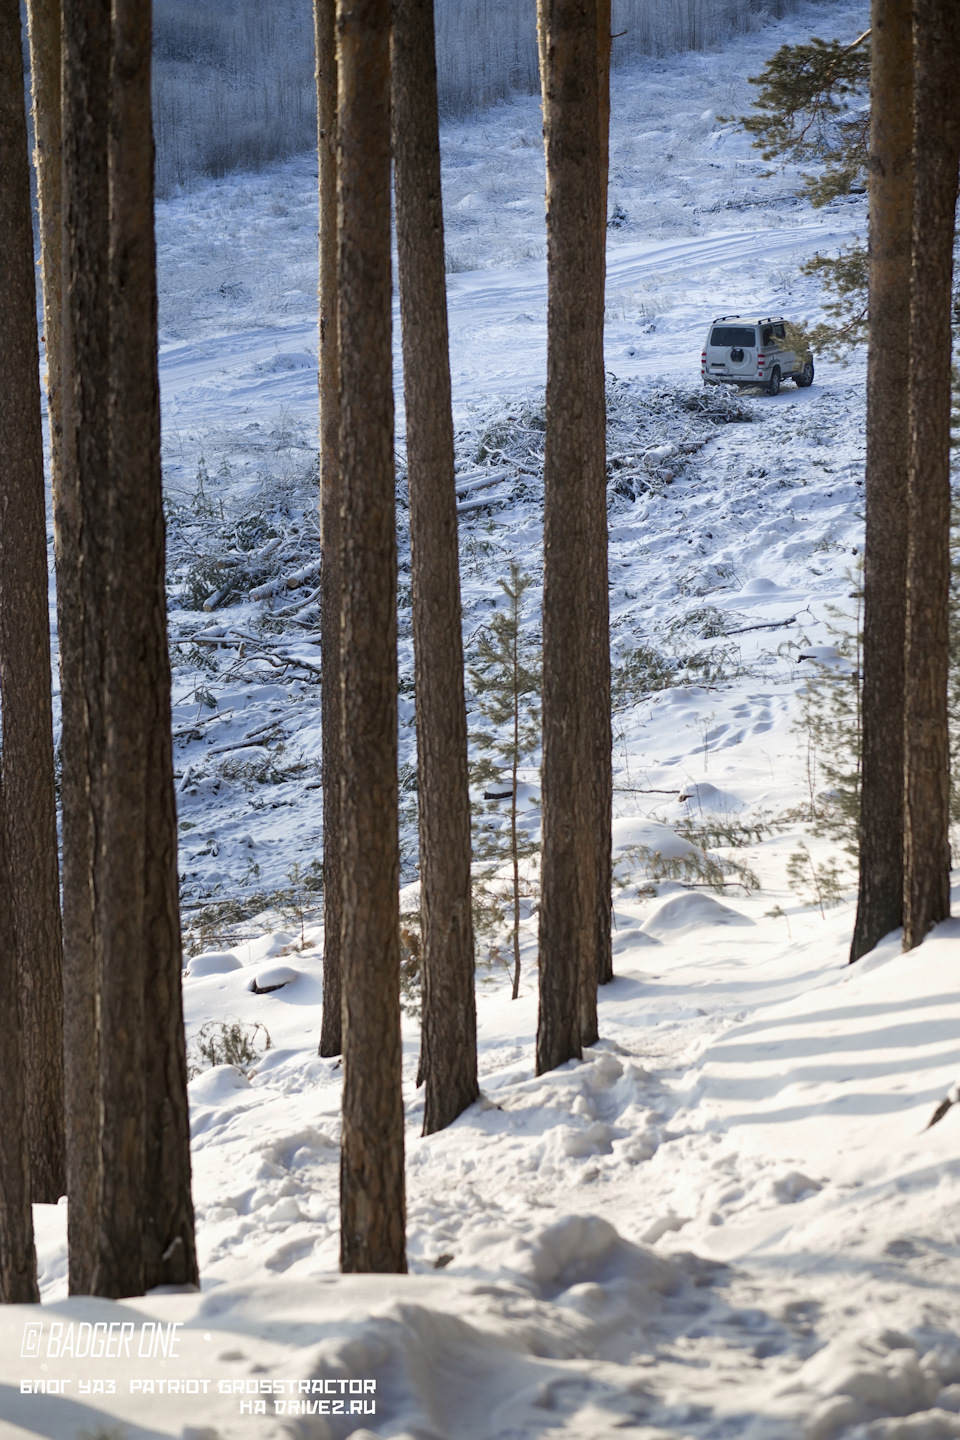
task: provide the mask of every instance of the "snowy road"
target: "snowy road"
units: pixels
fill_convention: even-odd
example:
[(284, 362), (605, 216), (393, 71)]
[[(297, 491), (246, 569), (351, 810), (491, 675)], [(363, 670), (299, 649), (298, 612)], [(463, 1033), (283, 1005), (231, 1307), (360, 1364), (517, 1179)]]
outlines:
[[(636, 346), (645, 321), (609, 319), (606, 362), (611, 371), (626, 378), (657, 373), (673, 378), (696, 377), (705, 323), (727, 308), (726, 295), (742, 291), (744, 269), (781, 260), (795, 266), (818, 251), (833, 251), (848, 241), (856, 229), (855, 219), (843, 226), (834, 218), (699, 235), (663, 243), (644, 241), (617, 244), (609, 253), (607, 279), (608, 304), (623, 310), (625, 292), (638, 299), (670, 292), (685, 299), (670, 305), (671, 326), (647, 356)], [(193, 344), (166, 344), (161, 351), (160, 367), (164, 420), (170, 428), (204, 424), (215, 405), (222, 420), (272, 406), (294, 407), (306, 428), (313, 431), (316, 396), (316, 321), (314, 315), (294, 323), (228, 332)], [(530, 260), (518, 266), (453, 275), (448, 279), (448, 305), (454, 399), (461, 404), (485, 396), (516, 393), (544, 383), (546, 359), (546, 262)], [(398, 302), (394, 301), (395, 381), (398, 410), (403, 406)], [(754, 288), (754, 307), (773, 309), (778, 300), (769, 280), (762, 278)], [(633, 336), (635, 355), (626, 354)]]

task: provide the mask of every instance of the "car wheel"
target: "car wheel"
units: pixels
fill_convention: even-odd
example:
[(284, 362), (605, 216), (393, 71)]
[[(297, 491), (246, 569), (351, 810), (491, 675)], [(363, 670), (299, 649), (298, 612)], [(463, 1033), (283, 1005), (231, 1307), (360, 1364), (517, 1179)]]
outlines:
[(800, 374), (795, 377), (797, 386), (804, 388), (811, 386), (814, 379), (815, 371), (813, 362), (810, 360), (805, 363)]
[(781, 381), (781, 374), (779, 368), (774, 368), (765, 387), (767, 395), (775, 396), (779, 393)]

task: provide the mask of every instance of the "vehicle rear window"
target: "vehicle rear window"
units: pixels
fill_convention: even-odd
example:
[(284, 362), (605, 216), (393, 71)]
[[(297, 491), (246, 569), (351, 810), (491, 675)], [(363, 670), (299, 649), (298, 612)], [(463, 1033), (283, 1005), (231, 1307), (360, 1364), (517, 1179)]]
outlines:
[(722, 326), (715, 326), (712, 331), (710, 342), (712, 346), (723, 347), (753, 348), (756, 344), (756, 330), (752, 327)]

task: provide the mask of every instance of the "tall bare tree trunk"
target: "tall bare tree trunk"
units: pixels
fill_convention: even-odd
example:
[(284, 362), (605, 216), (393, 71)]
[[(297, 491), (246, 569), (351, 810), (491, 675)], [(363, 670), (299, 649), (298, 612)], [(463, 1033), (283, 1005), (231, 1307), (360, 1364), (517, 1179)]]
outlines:
[(33, 113), (43, 295), (43, 315), (51, 468), (54, 492), (59, 478), (62, 423), (61, 414), (62, 211), (61, 26), (61, 0), (27, 0), (28, 23), (33, 95)]
[(106, 539), (105, 587), (96, 598), (104, 645), (103, 717), (105, 730), (102, 810), (96, 817), (98, 843), (95, 858), (95, 938), (100, 974), (100, 1066), (101, 1156), (99, 1195), (99, 1250), (94, 1292), (115, 1298), (143, 1293), (144, 1281), (141, 1223), (148, 1207), (145, 1183), (144, 900), (146, 774), (141, 740), (150, 686), (140, 592), (149, 589), (150, 558), (143, 534), (150, 535), (149, 491), (158, 418), (144, 373), (144, 351), (149, 352), (150, 327), (141, 302), (146, 258), (142, 253), (144, 222), (152, 234), (152, 208), (145, 216), (137, 172), (141, 137), (129, 48), (115, 24), (111, 47), (109, 149), (109, 296), (110, 346), (108, 412), (109, 469), (91, 494), (84, 496), (84, 514)]
[(417, 724), (423, 988), (421, 1071), (425, 1084), (424, 1135), (431, 1134), (452, 1122), (478, 1096), (475, 983), (471, 897), (471, 840), (453, 436), (449, 358), (433, 0), (393, 0), (393, 120), (397, 242), (403, 346), (410, 515)]
[(341, 950), (342, 898), (341, 846), (342, 710), (340, 658), (343, 578), (342, 535), (343, 494), (340, 453), (340, 396), (337, 255), (337, 174), (336, 123), (337, 105), (336, 0), (314, 0), (318, 124), (319, 228), (319, 454), (322, 563), (321, 574), (321, 691), (322, 725), (324, 937), (323, 974), (323, 1004), (319, 1054), (327, 1058), (341, 1054)]
[(182, 1009), (176, 813), (173, 781), (161, 470), (151, 100), (151, 13), (144, 0), (113, 0), (110, 148), (110, 304), (111, 308), (109, 550), (105, 797), (98, 924), (102, 949), (101, 1029), (102, 1136), (101, 1225), (114, 1295), (160, 1285), (198, 1282), (190, 1182), (189, 1125)]
[[(20, 10), (18, 0), (2, 0), (0, 7), (0, 252), (5, 258), (3, 282), (0, 286), (0, 480), (5, 510), (9, 495), (43, 484), (33, 251), (22, 64)], [(6, 801), (0, 782), (0, 992), (6, 999), (4, 1033), (0, 1053), (0, 1090), (5, 1108), (0, 1133), (0, 1304), (38, 1301), (32, 1216), (27, 1101), (24, 1084), (23, 1011), (14, 897), (8, 862)], [(4, 707), (7, 703), (8, 674), (2, 676)]]
[(345, 1271), (405, 1272), (404, 1150), (399, 999), (399, 861), (397, 797), (396, 551), (391, 328), (390, 205), (390, 0), (338, 0), (338, 263), (340, 302), (342, 453), (344, 494), (343, 739), (343, 922), (342, 931), (344, 1072), (341, 1165), (341, 1268)]
[(63, 12), (63, 192), (62, 473), (54, 511), (57, 552), (59, 646), (61, 655), (65, 1082), (67, 1125), (69, 1284), (71, 1293), (89, 1293), (93, 1288), (97, 1254), (99, 1163), (99, 1034), (97, 1020), (98, 976), (93, 934), (95, 818), (99, 813), (104, 743), (101, 699), (104, 683), (102, 616), (97, 607), (105, 586), (102, 535), (94, 517), (82, 513), (108, 473), (108, 190), (107, 157), (110, 32), (110, 0), (65, 0)]
[[(596, 808), (592, 819), (597, 867), (595, 971), (589, 964), (583, 969), (581, 999), (581, 1043), (590, 1046), (598, 1039), (597, 986), (613, 980), (612, 935), (612, 737), (610, 683), (608, 548), (606, 487), (594, 491), (595, 509), (591, 516), (593, 555), (589, 576), (593, 587), (590, 609), (594, 632), (588, 655), (591, 672), (590, 684), (594, 711), (592, 725), (595, 748), (592, 797)], [(610, 0), (597, 0), (599, 119), (600, 126), (601, 232), (601, 315), (604, 303), (609, 144), (611, 23)], [(606, 464), (604, 400), (603, 468)]]
[(64, 135), (65, 280), (63, 481), (60, 500), (62, 609), (77, 609), (63, 637), (65, 854), (70, 856), (77, 934), (70, 937), (67, 1004), (76, 1003), (66, 1049), (77, 1086), (69, 1131), (71, 1166), (71, 1289), (122, 1297), (161, 1283), (196, 1282), (180, 981), (180, 954), (160, 478), (150, 74), (150, 7), (135, 0), (107, 2), (65, 0)]
[(950, 486), (949, 463), (951, 334), (950, 315), (953, 250), (960, 155), (960, 93), (956, 87), (960, 61), (960, 32), (954, 0), (914, 0), (915, 110), (915, 182), (913, 216), (913, 264), (911, 294), (909, 505), (905, 690), (905, 819), (903, 949), (918, 945), (931, 927), (949, 916), (949, 746), (947, 709)]
[(868, 353), (867, 408), (866, 514), (864, 584), (861, 808), (859, 846), (859, 900), (850, 958), (854, 962), (903, 922), (904, 742), (903, 738), (907, 536), (908, 395), (912, 366), (904, 364), (910, 345), (910, 280), (913, 171), (912, 50), (911, 0), (872, 0), (871, 79), (869, 290), (871, 340)]
[[(3, 1044), (0, 1048), (0, 1089), (4, 1098), (4, 1114), (0, 1134), (0, 1303), (31, 1303), (39, 1300), (31, 1204), (27, 1124), (23, 1078), (23, 1056), (17, 968), (17, 940), (7, 858), (6, 823), (3, 794), (0, 785), (0, 988), (6, 999)], [(0, 7), (0, 83), (5, 89), (9, 82), (8, 52), (14, 32), (19, 40), (19, 5), (16, 0), (2, 0)], [(0, 155), (4, 152), (6, 138), (0, 101)], [(0, 436), (3, 431), (2, 413), (0, 409)]]
[(9, 879), (16, 922), (23, 1031), (22, 1039), (33, 1200), (54, 1203), (65, 1190), (61, 942), (52, 720), (47, 554), (33, 240), (19, 9), (3, 42), (11, 49), (3, 54), (4, 80), (0, 93), (0, 251), (5, 261), (0, 289), (0, 650), (3, 738), (2, 758), (7, 820)]
[(598, 710), (593, 690), (605, 664), (609, 686), (605, 584), (600, 615), (600, 585), (590, 573), (593, 566), (606, 575), (605, 437), (603, 353), (604, 231), (596, 0), (539, 0), (547, 187), (548, 298), (547, 428), (545, 458), (543, 648), (543, 848), (540, 923), (540, 1006), (537, 1041), (537, 1070), (540, 1074), (580, 1054), (590, 1010), (601, 968), (599, 942), (604, 902), (599, 893), (600, 847), (611, 843), (600, 822), (611, 754), (596, 732)]

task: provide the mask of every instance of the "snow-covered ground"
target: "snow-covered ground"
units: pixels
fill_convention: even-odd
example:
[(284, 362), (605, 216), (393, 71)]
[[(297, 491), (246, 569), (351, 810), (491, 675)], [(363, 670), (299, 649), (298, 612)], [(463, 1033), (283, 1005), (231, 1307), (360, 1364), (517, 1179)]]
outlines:
[[(614, 1440), (940, 1440), (960, 1436), (960, 1105), (923, 1129), (960, 1074), (960, 929), (950, 921), (908, 957), (893, 937), (851, 970), (845, 963), (852, 923), (851, 864), (840, 839), (813, 836), (803, 818), (821, 759), (801, 722), (804, 678), (817, 663), (846, 672), (838, 631), (854, 630), (863, 460), (863, 355), (844, 367), (819, 359), (815, 386), (770, 397), (701, 395), (698, 359), (709, 318), (741, 309), (816, 320), (821, 297), (798, 263), (864, 229), (862, 200), (817, 213), (796, 198), (797, 173), (770, 170), (724, 116), (746, 112), (752, 75), (779, 44), (813, 34), (856, 37), (867, 22), (864, 4), (820, 3), (719, 53), (652, 63), (614, 78), (610, 194), (626, 221), (610, 233), (607, 346), (611, 427), (611, 605), (615, 686), (615, 981), (600, 993), (600, 1042), (581, 1062), (535, 1078), (536, 918), (525, 920), (520, 999), (485, 942), (477, 975), (482, 1099), (444, 1133), (422, 1139), (415, 1016), (404, 1015), (409, 1277), (337, 1275), (339, 1065), (318, 1058), (323, 936), (313, 883), (322, 846), (316, 584), (315, 174), (309, 159), (213, 185), (160, 206), (162, 374), (170, 533), (175, 716), (188, 964), (183, 993), (193, 1059), (201, 1026), (236, 1021), (272, 1041), (256, 1064), (205, 1069), (191, 1082), (201, 1293), (109, 1303), (66, 1299), (63, 1210), (36, 1207), (44, 1306), (0, 1314), (0, 1436), (236, 1437), (392, 1437), (396, 1440)], [(444, 130), (452, 354), (461, 478), (464, 626), (468, 655), (513, 558), (539, 577), (545, 291), (538, 105), (527, 98)], [(409, 782), (414, 761), (408, 592), (401, 562), (401, 762)], [(91, 1355), (85, 1323), (133, 1325), (131, 1354)], [(404, 908), (416, 909), (414, 792), (404, 790)], [(812, 882), (834, 863), (844, 899), (820, 911)], [(671, 864), (719, 881), (723, 893), (661, 877)], [(157, 1324), (183, 1326), (165, 1358), (153, 1349)], [(807, 884), (788, 885), (788, 864), (807, 845)], [(303, 582), (253, 601), (249, 591), (303, 573)], [(536, 589), (528, 593), (527, 636), (537, 639)], [(536, 835), (536, 774), (525, 787)], [(25, 1323), (44, 1326), (33, 1354)]]

